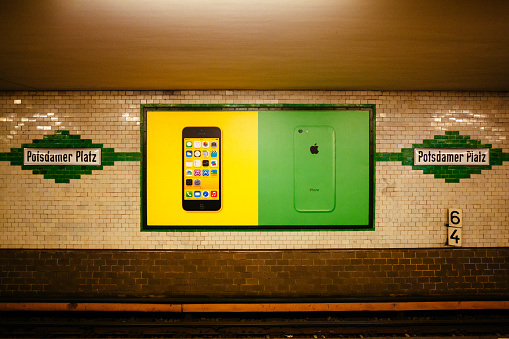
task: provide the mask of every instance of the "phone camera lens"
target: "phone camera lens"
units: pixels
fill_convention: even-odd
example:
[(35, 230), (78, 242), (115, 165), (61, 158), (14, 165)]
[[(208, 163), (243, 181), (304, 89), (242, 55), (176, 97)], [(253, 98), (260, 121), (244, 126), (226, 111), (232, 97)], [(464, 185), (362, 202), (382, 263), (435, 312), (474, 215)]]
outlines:
[(301, 133), (304, 131), (301, 129), (299, 129), (298, 132)]

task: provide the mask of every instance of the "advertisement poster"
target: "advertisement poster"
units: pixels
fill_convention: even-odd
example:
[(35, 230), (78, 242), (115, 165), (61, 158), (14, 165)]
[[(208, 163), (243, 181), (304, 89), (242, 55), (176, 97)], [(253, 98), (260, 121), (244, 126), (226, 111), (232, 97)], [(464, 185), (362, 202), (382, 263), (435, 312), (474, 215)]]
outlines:
[(319, 110), (261, 110), (245, 110), (199, 109), (185, 110), (145, 107), (143, 137), (143, 229), (176, 230), (274, 230), (373, 229), (373, 143), (372, 113), (369, 109)]

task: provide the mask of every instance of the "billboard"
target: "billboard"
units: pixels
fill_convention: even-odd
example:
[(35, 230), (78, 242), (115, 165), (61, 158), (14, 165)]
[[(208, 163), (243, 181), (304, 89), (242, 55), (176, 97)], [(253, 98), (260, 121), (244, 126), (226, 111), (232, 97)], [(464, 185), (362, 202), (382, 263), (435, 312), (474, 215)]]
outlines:
[(318, 106), (252, 105), (242, 106), (236, 105), (206, 106), (202, 107), (145, 105), (143, 109), (142, 230), (322, 230), (373, 229), (374, 205), (374, 145), (373, 106), (342, 106), (322, 105)]

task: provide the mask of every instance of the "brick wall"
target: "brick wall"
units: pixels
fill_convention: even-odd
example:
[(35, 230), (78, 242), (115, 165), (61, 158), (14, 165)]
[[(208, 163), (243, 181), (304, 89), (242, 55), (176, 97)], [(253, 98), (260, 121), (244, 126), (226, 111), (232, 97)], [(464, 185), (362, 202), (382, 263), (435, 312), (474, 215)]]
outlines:
[[(445, 248), (447, 208), (454, 207), (463, 209), (463, 247), (509, 247), (509, 161), (455, 183), (449, 183), (396, 161), (376, 161), (375, 231), (267, 232), (140, 232), (140, 160), (120, 161), (65, 183), (57, 183), (9, 162), (10, 151), (63, 130), (121, 154), (140, 153), (140, 109), (143, 104), (368, 104), (376, 106), (376, 153), (396, 153), (451, 130), (509, 154), (509, 92), (316, 91), (92, 91), (0, 92), (0, 248), (49, 249), (142, 249), (201, 250), (205, 249), (234, 250), (387, 248)], [(21, 100), (21, 104), (15, 104), (13, 100)]]
[(0, 298), (82, 298), (164, 297), (173, 298), (207, 297), (211, 298), (288, 297), (362, 298), (421, 297), (446, 298), (509, 297), (509, 248), (504, 248), (459, 249), (314, 250), (262, 251), (131, 251), (109, 250), (0, 250)]

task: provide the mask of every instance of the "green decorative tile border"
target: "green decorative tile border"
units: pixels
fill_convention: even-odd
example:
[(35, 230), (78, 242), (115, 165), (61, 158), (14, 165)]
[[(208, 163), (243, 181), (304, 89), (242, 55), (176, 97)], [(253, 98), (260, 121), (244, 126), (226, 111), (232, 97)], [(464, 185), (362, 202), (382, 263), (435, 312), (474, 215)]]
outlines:
[[(14, 166), (20, 166), (24, 170), (30, 170), (35, 174), (42, 174), (45, 179), (50, 179), (55, 180), (55, 183), (70, 183), (70, 179), (80, 179), (82, 175), (89, 175), (95, 170), (102, 170), (104, 166), (113, 166), (116, 161), (141, 161), (141, 152), (117, 152), (112, 148), (104, 148), (102, 144), (93, 143), (91, 139), (81, 139), (81, 135), (71, 135), (69, 131), (63, 131), (57, 131), (52, 135), (46, 135), (41, 139), (32, 140), (31, 144), (23, 144), (21, 148), (11, 148), (11, 152), (0, 152), (0, 161), (8, 161)], [(67, 165), (57, 166), (49, 166), (33, 165), (27, 166), (23, 165), (23, 148), (101, 148), (102, 158), (102, 166), (71, 166)]]
[[(403, 166), (412, 166), (412, 170), (423, 170), (423, 174), (433, 174), (435, 178), (440, 179), (444, 178), (446, 183), (459, 183), (461, 179), (469, 179), (471, 174), (481, 174), (481, 170), (491, 170), (493, 165), (503, 165), (503, 161), (509, 161), (509, 153), (505, 153), (499, 148), (492, 148), (492, 144), (482, 144), (480, 140), (473, 140), (467, 135), (460, 135), (459, 131), (446, 131), (444, 135), (435, 135), (433, 140), (423, 140), (423, 144), (413, 144), (411, 148), (402, 148), (401, 152), (389, 153), (376, 153), (376, 161), (401, 161)], [(448, 165), (440, 166), (414, 166), (414, 148), (447, 148), (451, 149), (472, 148), (488, 148), (490, 151), (490, 166), (452, 166)]]
[[(71, 179), (80, 179), (82, 175), (89, 175), (95, 170), (102, 170), (104, 166), (113, 166), (116, 161), (141, 161), (141, 152), (117, 152), (112, 148), (104, 148), (102, 144), (93, 143), (91, 139), (81, 139), (81, 135), (71, 135), (69, 131), (57, 131), (52, 135), (46, 135), (41, 139), (32, 140), (32, 144), (23, 144), (21, 148), (12, 148), (10, 152), (0, 152), (0, 161), (8, 161), (14, 166), (21, 166), (23, 170), (30, 170), (35, 174), (42, 174), (45, 179), (53, 179), (57, 183), (69, 183)], [(470, 178), (471, 174), (481, 174), (482, 170), (491, 170), (492, 166), (503, 165), (503, 161), (509, 161), (509, 153), (505, 153), (499, 148), (492, 148), (492, 144), (482, 144), (480, 140), (470, 139), (469, 135), (460, 135), (459, 131), (446, 131), (444, 135), (435, 135), (433, 139), (423, 140), (422, 144), (413, 144), (411, 148), (404, 148), (399, 152), (376, 152), (375, 161), (400, 161), (405, 166), (412, 166), (412, 170), (422, 170), (424, 174), (433, 174), (436, 179), (444, 178), (446, 183), (459, 183), (461, 179)], [(23, 149), (27, 147), (50, 148), (101, 148), (102, 154), (102, 166), (23, 166)], [(490, 148), (490, 166), (414, 166), (414, 148)]]

